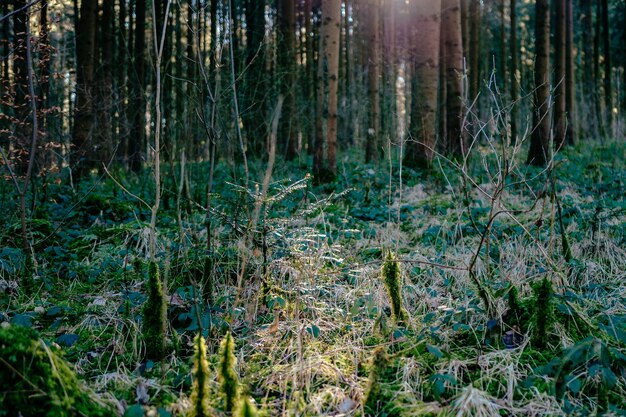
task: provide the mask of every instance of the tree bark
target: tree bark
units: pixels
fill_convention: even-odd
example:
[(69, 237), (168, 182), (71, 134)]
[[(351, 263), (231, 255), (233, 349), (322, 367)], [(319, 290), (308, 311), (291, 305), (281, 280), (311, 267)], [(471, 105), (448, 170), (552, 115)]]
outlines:
[(565, 54), (566, 42), (566, 0), (556, 0), (555, 42), (554, 47), (555, 52), (554, 77), (555, 90), (554, 105), (555, 130), (554, 135), (554, 143), (556, 148), (559, 149), (564, 145), (567, 125), (566, 104), (566, 58)]
[(325, 52), (328, 68), (328, 87), (329, 91), (328, 104), (327, 149), (328, 168), (332, 176), (336, 175), (337, 124), (338, 78), (339, 52), (340, 31), (341, 23), (341, 0), (322, 0), (323, 29), (325, 41)]
[(296, 27), (294, 2), (291, 0), (279, 0), (277, 22), (278, 20), (278, 33), (279, 49), (280, 53), (278, 55), (281, 79), (279, 80), (280, 84), (280, 90), (284, 98), (284, 102), (281, 114), (279, 129), (279, 139), (282, 143), (283, 152), (286, 160), (291, 160), (295, 158), (297, 154), (296, 103), (295, 99), (296, 87), (296, 42), (295, 35)]
[(436, 142), (436, 116), (439, 71), (440, 27), (441, 0), (426, 0), (418, 2), (415, 6), (415, 33), (413, 53), (414, 71), (412, 83), (411, 116), (409, 127), (409, 139), (407, 143), (404, 161), (405, 165), (415, 168), (430, 168), (434, 157)]
[(565, 47), (566, 55), (566, 106), (568, 121), (565, 137), (565, 143), (569, 145), (574, 145), (576, 141), (578, 123), (576, 103), (576, 70), (573, 51), (574, 51), (574, 29), (573, 6), (573, 0), (566, 0), (566, 43)]
[(82, 0), (80, 8), (79, 24), (76, 31), (76, 52), (77, 68), (76, 91), (76, 103), (74, 119), (74, 130), (72, 140), (73, 149), (72, 156), (72, 163), (75, 175), (79, 178), (95, 165), (93, 143), (95, 118), (93, 101), (95, 90), (94, 86), (95, 68), (95, 46), (97, 22), (97, 0)]
[(366, 22), (367, 38), (367, 49), (368, 57), (367, 61), (368, 89), (369, 106), (367, 132), (365, 162), (368, 163), (379, 158), (380, 113), (380, 6), (381, 8), (380, 0), (368, 0), (366, 7), (367, 23)]
[(606, 131), (609, 137), (613, 138), (613, 100), (612, 77), (612, 61), (610, 39), (610, 25), (607, 0), (601, 0), (602, 8), (602, 12), (601, 16), (602, 22), (602, 31), (604, 60), (604, 95), (606, 118)]
[(467, 153), (467, 144), (462, 129), (464, 92), (463, 91), (463, 60), (461, 14), (460, 0), (442, 0), (442, 34), (444, 41), (445, 58), (442, 60), (445, 66), (446, 114), (445, 124), (447, 151), (452, 157), (464, 157)]
[(549, 160), (551, 152), (550, 147), (550, 99), (549, 94), (550, 90), (549, 77), (550, 25), (550, 20), (549, 0), (537, 0), (535, 4), (535, 48), (536, 54), (534, 72), (534, 81), (535, 85), (533, 117), (533, 128), (528, 156), (527, 163), (537, 166), (545, 166)]
[(510, 52), (511, 56), (510, 79), (510, 92), (512, 104), (510, 118), (510, 128), (511, 142), (514, 146), (518, 140), (517, 135), (517, 126), (519, 107), (517, 103), (519, 86), (517, 77), (518, 67), (517, 27), (517, 4), (516, 0), (510, 0), (510, 13), (511, 25)]
[(144, 91), (145, 79), (146, 75), (145, 68), (145, 37), (146, 15), (146, 0), (136, 0), (135, 7), (135, 24), (133, 53), (134, 59), (134, 72), (131, 83), (132, 89), (132, 97), (133, 121), (131, 128), (129, 142), (129, 168), (134, 172), (139, 172), (142, 165), (142, 151), (145, 145), (145, 123), (146, 101)]

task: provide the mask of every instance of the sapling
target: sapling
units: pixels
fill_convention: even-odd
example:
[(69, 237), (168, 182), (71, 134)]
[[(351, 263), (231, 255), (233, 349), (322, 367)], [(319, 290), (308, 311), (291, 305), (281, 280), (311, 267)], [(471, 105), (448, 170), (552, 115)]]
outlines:
[(225, 411), (229, 412), (233, 412), (238, 398), (239, 391), (238, 376), (236, 370), (236, 358), (235, 353), (234, 340), (230, 332), (227, 332), (220, 344), (218, 376), (221, 391), (224, 401)]
[(147, 299), (143, 307), (143, 318), (142, 327), (143, 335), (146, 347), (146, 357), (155, 360), (161, 360), (165, 354), (165, 343), (167, 304), (160, 278), (158, 264), (155, 262), (150, 262), (149, 267), (149, 275), (147, 283)]
[(211, 415), (209, 405), (209, 371), (207, 359), (205, 339), (199, 333), (194, 340), (193, 373), (194, 378), (191, 397), (192, 409), (189, 417), (207, 417)]
[(402, 286), (402, 281), (400, 265), (397, 261), (393, 253), (390, 250), (382, 267), (382, 279), (390, 300), (393, 318), (397, 325), (405, 325), (408, 320), (408, 315), (402, 304), (402, 296), (401, 292)]

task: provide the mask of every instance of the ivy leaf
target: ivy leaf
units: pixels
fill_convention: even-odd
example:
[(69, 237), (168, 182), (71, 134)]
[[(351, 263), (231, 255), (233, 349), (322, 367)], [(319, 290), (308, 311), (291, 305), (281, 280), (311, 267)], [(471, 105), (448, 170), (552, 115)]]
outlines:
[(318, 338), (320, 334), (320, 330), (318, 326), (314, 325), (311, 325), (306, 328), (306, 331), (310, 334), (315, 338)]

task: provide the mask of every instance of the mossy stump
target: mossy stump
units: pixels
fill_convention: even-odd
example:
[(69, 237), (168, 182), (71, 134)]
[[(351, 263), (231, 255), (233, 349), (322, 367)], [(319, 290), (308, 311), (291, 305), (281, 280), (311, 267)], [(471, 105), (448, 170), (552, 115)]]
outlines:
[(192, 386), (192, 392), (191, 397), (192, 409), (190, 413), (190, 417), (207, 417), (211, 416), (209, 401), (209, 370), (207, 358), (205, 339), (199, 334), (194, 339), (193, 371), (192, 372), (194, 378)]
[(238, 376), (236, 370), (236, 361), (234, 340), (231, 333), (227, 332), (220, 344), (219, 358), (218, 377), (221, 393), (224, 400), (224, 409), (228, 412), (233, 412), (237, 403), (239, 392), (239, 385)]
[(89, 416), (97, 417), (116, 416), (115, 412), (100, 401), (83, 386), (69, 365), (53, 347), (49, 347), (40, 339), (37, 332), (29, 328), (13, 325), (0, 328), (0, 416), (24, 416), (68, 417)]
[(402, 305), (402, 278), (400, 266), (392, 252), (389, 252), (386, 257), (385, 261), (382, 266), (381, 277), (388, 295), (391, 306), (393, 318), (397, 325), (404, 326), (408, 323), (408, 314)]
[(158, 265), (156, 262), (151, 262), (149, 266), (149, 274), (147, 284), (147, 299), (143, 307), (143, 314), (142, 329), (146, 350), (146, 358), (156, 360), (161, 360), (165, 355), (166, 346), (165, 342), (167, 311), (167, 302), (164, 293), (160, 277)]

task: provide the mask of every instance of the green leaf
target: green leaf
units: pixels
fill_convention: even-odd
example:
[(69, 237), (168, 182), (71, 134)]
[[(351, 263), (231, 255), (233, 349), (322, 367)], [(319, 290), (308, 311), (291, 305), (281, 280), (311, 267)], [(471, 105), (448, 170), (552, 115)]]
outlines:
[(143, 417), (144, 415), (144, 410), (142, 406), (138, 404), (135, 404), (126, 409), (125, 413), (124, 413), (123, 417)]
[(315, 338), (318, 338), (320, 334), (320, 330), (318, 326), (314, 325), (311, 325), (306, 328), (306, 331), (310, 334)]

